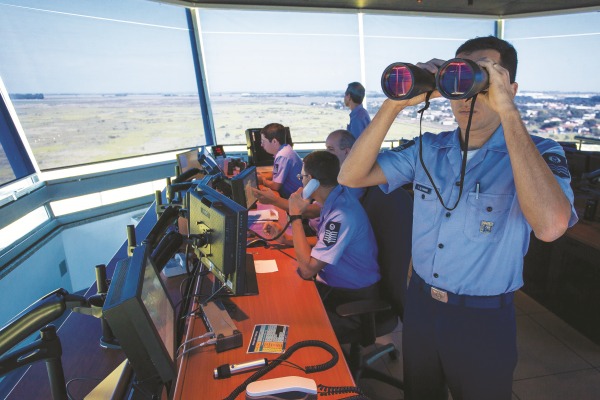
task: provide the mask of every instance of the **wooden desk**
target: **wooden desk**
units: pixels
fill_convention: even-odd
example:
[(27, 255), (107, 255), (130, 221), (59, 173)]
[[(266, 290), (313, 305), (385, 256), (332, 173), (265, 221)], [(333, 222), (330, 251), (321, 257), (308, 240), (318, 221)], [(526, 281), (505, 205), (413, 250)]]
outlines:
[[(234, 320), (236, 327), (243, 333), (243, 346), (217, 354), (214, 346), (202, 347), (183, 356), (179, 364), (179, 370), (174, 399), (223, 399), (252, 374), (252, 372), (238, 374), (224, 380), (214, 380), (213, 369), (221, 364), (246, 362), (266, 357), (270, 360), (277, 358), (278, 354), (261, 353), (253, 354), (246, 353), (253, 328), (257, 324), (280, 324), (289, 326), (287, 348), (300, 341), (318, 339), (331, 345), (338, 351), (340, 359), (334, 367), (326, 371), (309, 374), (283, 364), (266, 374), (261, 380), (287, 376), (301, 376), (313, 379), (316, 383), (331, 386), (351, 386), (355, 385), (313, 281), (304, 281), (296, 273), (296, 261), (279, 251), (261, 248), (250, 248), (247, 252), (254, 255), (255, 260), (275, 259), (278, 265), (278, 273), (257, 274), (260, 295), (235, 297), (230, 299), (247, 318), (243, 320)], [(322, 348), (308, 347), (297, 350), (288, 360), (303, 367), (320, 364), (329, 360), (331, 356)], [(201, 335), (207, 331), (201, 317), (193, 317), (188, 326), (186, 340)], [(332, 399), (348, 397), (345, 395), (327, 397)], [(285, 253), (293, 255), (293, 249), (285, 249)], [(237, 399), (245, 398), (242, 393)]]

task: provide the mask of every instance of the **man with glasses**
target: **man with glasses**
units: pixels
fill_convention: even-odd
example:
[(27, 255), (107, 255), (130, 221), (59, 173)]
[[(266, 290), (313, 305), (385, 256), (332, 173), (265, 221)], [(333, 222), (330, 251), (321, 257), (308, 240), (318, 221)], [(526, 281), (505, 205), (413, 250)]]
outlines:
[(302, 166), (302, 161), (296, 152), (292, 149), (291, 145), (285, 143), (285, 138), (286, 134), (284, 125), (276, 123), (271, 123), (262, 128), (261, 133), (261, 145), (266, 152), (274, 155), (274, 162), (272, 179), (268, 179), (259, 174), (257, 177), (258, 183), (273, 190), (278, 191), (282, 198), (286, 199), (302, 185), (296, 177), (301, 170)]
[[(336, 335), (341, 336), (349, 329), (355, 329), (360, 321), (337, 316), (335, 310), (338, 305), (352, 301), (376, 298), (380, 277), (375, 237), (366, 213), (356, 197), (344, 187), (338, 184), (339, 160), (335, 155), (326, 151), (315, 151), (305, 157), (303, 168), (299, 175), (305, 188), (312, 179), (319, 181), (317, 189), (311, 194), (309, 199), (304, 199), (302, 195), (304, 189), (299, 189), (289, 197), (289, 216), (292, 229), (292, 237), (284, 234), (279, 240), (286, 244), (293, 245), (298, 263), (298, 273), (304, 279), (314, 279)], [(310, 203), (310, 198), (322, 205), (321, 216), (318, 228), (316, 244), (312, 247), (306, 236), (301, 219), (303, 214)], [(266, 223), (265, 234), (272, 238), (280, 233), (281, 227), (277, 224)]]

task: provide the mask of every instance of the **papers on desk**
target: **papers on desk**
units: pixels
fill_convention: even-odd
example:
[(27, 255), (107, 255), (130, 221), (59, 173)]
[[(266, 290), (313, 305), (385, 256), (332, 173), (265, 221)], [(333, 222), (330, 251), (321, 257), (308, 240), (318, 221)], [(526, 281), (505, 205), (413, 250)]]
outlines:
[(277, 264), (275, 260), (254, 260), (255, 269), (256, 273), (266, 273), (277, 272), (278, 270)]
[(265, 209), (261, 210), (248, 210), (248, 223), (250, 224), (258, 222), (275, 221), (279, 221), (279, 215), (277, 210), (273, 209)]

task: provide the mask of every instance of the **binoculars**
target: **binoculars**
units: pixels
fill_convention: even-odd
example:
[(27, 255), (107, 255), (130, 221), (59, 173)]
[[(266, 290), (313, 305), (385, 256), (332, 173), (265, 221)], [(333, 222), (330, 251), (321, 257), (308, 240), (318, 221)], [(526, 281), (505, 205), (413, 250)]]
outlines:
[(472, 60), (455, 58), (445, 62), (435, 75), (410, 63), (394, 63), (388, 66), (382, 74), (381, 83), (384, 94), (389, 98), (396, 100), (409, 99), (423, 93), (437, 89), (442, 96), (451, 100), (467, 99), (488, 88), (488, 72)]

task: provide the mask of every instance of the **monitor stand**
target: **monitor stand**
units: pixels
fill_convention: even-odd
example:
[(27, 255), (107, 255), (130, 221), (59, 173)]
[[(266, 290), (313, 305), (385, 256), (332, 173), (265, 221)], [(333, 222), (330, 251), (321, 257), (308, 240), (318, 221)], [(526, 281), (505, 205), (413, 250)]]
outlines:
[(259, 293), (257, 280), (254, 261), (252, 254), (246, 254), (245, 288), (245, 295), (258, 295)]
[[(254, 261), (252, 254), (246, 254), (245, 262), (244, 281), (244, 293), (240, 293), (235, 296), (258, 295), (259, 293)], [(212, 294), (210, 298), (214, 296), (234, 296), (228, 288), (222, 288), (223, 284), (217, 279), (214, 279), (212, 287)]]

